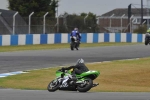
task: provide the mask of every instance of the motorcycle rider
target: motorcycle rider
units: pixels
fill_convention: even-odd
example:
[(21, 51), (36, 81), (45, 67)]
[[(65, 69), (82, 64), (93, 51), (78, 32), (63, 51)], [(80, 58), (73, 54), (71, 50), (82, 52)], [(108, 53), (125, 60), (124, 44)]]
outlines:
[[(76, 40), (77, 40), (80, 45), (81, 36), (78, 30), (78, 28), (74, 28), (74, 31), (73, 29), (70, 35), (72, 37)], [(79, 45), (78, 44), (78, 46), (79, 46)]]
[(76, 65), (64, 68), (63, 66), (62, 70), (65, 71), (63, 70), (68, 70), (73, 69), (72, 74), (72, 81), (75, 82), (76, 82), (76, 74), (82, 74), (84, 72), (90, 71), (89, 70), (84, 63), (84, 60), (81, 58), (80, 60), (79, 58)]
[(150, 27), (147, 31), (147, 33), (150, 33)]
[(148, 37), (150, 37), (150, 27), (147, 31), (146, 36), (145, 34), (145, 38)]

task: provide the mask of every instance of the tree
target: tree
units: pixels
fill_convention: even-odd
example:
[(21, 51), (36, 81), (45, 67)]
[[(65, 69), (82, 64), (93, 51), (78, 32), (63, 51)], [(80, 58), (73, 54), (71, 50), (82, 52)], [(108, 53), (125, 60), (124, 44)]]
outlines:
[(89, 11), (88, 16), (86, 20), (86, 25), (88, 32), (96, 32), (97, 23), (95, 22), (97, 22), (96, 15), (90, 12)]
[(147, 26), (145, 25), (141, 25), (143, 26), (139, 26), (136, 30), (135, 28), (134, 33), (139, 33), (142, 34), (140, 33), (145, 34), (147, 30)]
[(55, 15), (55, 11), (56, 13), (55, 8), (59, 5), (57, 5), (59, 1), (57, 0), (8, 0), (9, 4), (8, 9), (12, 10), (17, 11), (24, 17), (29, 16), (29, 15), (31, 12), (35, 12), (34, 16), (39, 17), (43, 16), (46, 12), (49, 12), (49, 16), (50, 16), (54, 17)]
[[(68, 16), (66, 17), (67, 23), (66, 22), (67, 29), (66, 27), (62, 27), (60, 28), (61, 32), (66, 32), (70, 31), (69, 32), (73, 29), (75, 28), (73, 27), (77, 27), (79, 30), (79, 31), (84, 33), (85, 31), (85, 33), (88, 32), (98, 32), (99, 28), (98, 30), (96, 15), (90, 12), (88, 13), (81, 13), (80, 15), (74, 14), (69, 14), (67, 13)], [(88, 15), (89, 16), (85, 19), (87, 20), (83, 19)], [(66, 13), (65, 11), (64, 16)], [(61, 25), (59, 26), (64, 26), (62, 25)], [(62, 14), (61, 16), (63, 16)], [(66, 31), (65, 30), (66, 28)]]

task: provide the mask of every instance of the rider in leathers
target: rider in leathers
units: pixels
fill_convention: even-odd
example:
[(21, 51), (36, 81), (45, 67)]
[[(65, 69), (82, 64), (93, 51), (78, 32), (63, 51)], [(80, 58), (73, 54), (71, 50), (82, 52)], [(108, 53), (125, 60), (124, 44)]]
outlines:
[(147, 31), (147, 32), (145, 36), (145, 38), (150, 38), (150, 27)]
[[(82, 74), (84, 72), (90, 71), (89, 70), (84, 63), (78, 63), (77, 65), (64, 68), (61, 69), (64, 70), (68, 70), (73, 69), (72, 74), (72, 79), (75, 83), (76, 79), (76, 74)], [(79, 60), (80, 60), (80, 59), (79, 58)]]
[(72, 37), (75, 37), (76, 39), (79, 43), (80, 45), (81, 36), (78, 30), (78, 28), (74, 28), (75, 29), (71, 32), (70, 36)]

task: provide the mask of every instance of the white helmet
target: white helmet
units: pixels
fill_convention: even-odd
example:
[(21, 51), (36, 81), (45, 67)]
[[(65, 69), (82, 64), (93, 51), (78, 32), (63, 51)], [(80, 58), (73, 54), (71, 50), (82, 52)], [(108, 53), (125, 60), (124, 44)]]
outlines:
[(81, 58), (77, 60), (76, 64), (84, 63), (84, 60)]
[(78, 31), (78, 28), (74, 28), (74, 30)]

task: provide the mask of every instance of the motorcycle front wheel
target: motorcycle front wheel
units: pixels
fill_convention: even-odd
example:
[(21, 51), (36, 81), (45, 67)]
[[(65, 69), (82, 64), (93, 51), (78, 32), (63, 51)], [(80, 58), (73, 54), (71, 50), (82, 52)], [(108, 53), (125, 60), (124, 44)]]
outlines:
[(49, 92), (53, 92), (59, 89), (60, 84), (58, 80), (54, 80), (52, 81), (48, 84), (47, 89)]
[(78, 87), (77, 85), (77, 90), (80, 92), (85, 92), (89, 91), (92, 87), (93, 85), (93, 81), (89, 78), (85, 79), (85, 82), (84, 83), (79, 85)]

